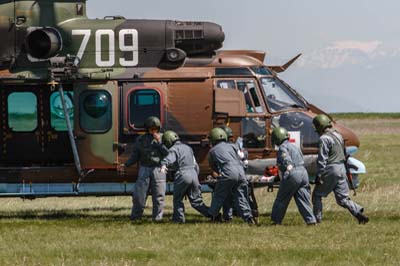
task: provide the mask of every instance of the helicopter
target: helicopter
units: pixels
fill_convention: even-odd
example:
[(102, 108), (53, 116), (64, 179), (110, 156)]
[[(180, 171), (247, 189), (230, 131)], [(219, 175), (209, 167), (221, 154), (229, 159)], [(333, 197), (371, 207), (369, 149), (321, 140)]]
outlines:
[[(129, 157), (137, 137), (145, 133), (144, 120), (151, 115), (159, 117), (163, 127), (177, 132), (182, 140), (193, 148), (201, 173), (199, 177), (204, 192), (213, 191), (208, 180), (210, 170), (207, 161), (209, 147), (208, 132), (215, 126), (227, 125), (232, 128), (239, 145), (249, 151), (249, 165), (246, 172), (255, 186), (268, 186), (261, 180), (267, 168), (276, 164), (276, 149), (270, 142), (271, 129), (281, 125), (289, 130), (292, 142), (303, 149), (307, 169), (311, 176), (315, 173), (315, 166), (318, 138), (312, 126), (312, 118), (323, 111), (306, 100), (278, 76), (295, 62), (300, 55), (281, 66), (268, 66), (264, 64), (265, 52), (244, 50), (230, 51), (219, 50), (222, 46), (225, 36), (221, 26), (210, 22), (155, 20), (132, 20), (119, 16), (112, 16), (101, 19), (89, 19), (86, 15), (86, 0), (70, 0), (4, 1), (0, 3), (0, 33), (3, 39), (0, 45), (0, 100), (1, 104), (0, 133), (0, 197), (17, 197), (30, 198), (56, 196), (82, 196), (131, 195), (137, 175), (137, 167), (132, 167), (121, 173), (120, 167)], [(333, 126), (343, 135), (349, 152), (354, 155), (360, 144), (355, 133), (334, 121)], [(352, 158), (358, 169), (352, 169), (354, 176), (365, 172), (365, 167), (359, 160)], [(167, 182), (167, 193), (173, 193), (173, 184)]]

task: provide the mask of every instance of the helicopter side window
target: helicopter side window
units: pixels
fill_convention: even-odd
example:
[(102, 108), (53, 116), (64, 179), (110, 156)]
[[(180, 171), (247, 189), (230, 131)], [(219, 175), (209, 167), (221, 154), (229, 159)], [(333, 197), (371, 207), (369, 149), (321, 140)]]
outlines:
[(247, 117), (242, 119), (242, 125), (243, 147), (246, 148), (264, 148), (266, 145), (266, 126), (265, 121), (263, 118), (257, 117)]
[(8, 104), (8, 125), (11, 130), (15, 132), (30, 132), (34, 131), (37, 127), (38, 123), (37, 98), (35, 94), (31, 92), (14, 92), (9, 95), (7, 100)]
[(259, 97), (257, 93), (255, 82), (252, 80), (218, 80), (216, 84), (217, 88), (228, 89), (237, 89), (244, 93), (246, 104), (246, 108), (248, 113), (264, 113), (263, 108), (260, 103)]
[(86, 132), (91, 133), (104, 133), (110, 130), (112, 123), (112, 104), (111, 95), (107, 91), (103, 90), (93, 90), (89, 91), (84, 91), (80, 96), (80, 125), (82, 129)]
[[(52, 128), (57, 131), (66, 131), (67, 127), (65, 117), (61, 100), (61, 96), (58, 91), (54, 92), (50, 95), (50, 104), (51, 120), (50, 120)], [(65, 91), (64, 93), (67, 110), (69, 118), (71, 122), (72, 123), (74, 116), (73, 93), (73, 91)]]
[(279, 127), (284, 127), (290, 134), (293, 132), (298, 132), (300, 140), (299, 146), (303, 148), (317, 148), (318, 146), (319, 136), (315, 131), (314, 127), (312, 123), (312, 118), (304, 113), (300, 112), (289, 112), (273, 116), (271, 123), (272, 128)]
[(236, 88), (235, 81), (231, 80), (218, 80), (217, 83), (217, 88), (228, 89), (234, 89)]
[(160, 118), (161, 110), (160, 99), (160, 95), (157, 90), (151, 89), (139, 89), (134, 91), (130, 93), (129, 98), (129, 122), (132, 128), (144, 128), (144, 123), (146, 118), (150, 116), (155, 116)]
[(256, 91), (256, 86), (253, 80), (248, 80), (246, 81), (237, 81), (237, 85), (238, 89), (244, 93), (246, 102), (247, 112), (250, 113), (263, 113), (263, 109), (260, 103), (259, 98)]

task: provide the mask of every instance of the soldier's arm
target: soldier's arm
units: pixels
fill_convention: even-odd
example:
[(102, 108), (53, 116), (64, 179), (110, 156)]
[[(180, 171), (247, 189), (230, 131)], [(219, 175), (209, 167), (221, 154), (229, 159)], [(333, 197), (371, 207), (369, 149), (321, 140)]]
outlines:
[(162, 155), (163, 156), (169, 156), (167, 155), (171, 152), (170, 151), (164, 144), (160, 144), (159, 148)]
[(212, 155), (210, 154), (212, 153), (209, 153), (208, 160), (209, 161), (209, 165), (212, 171), (218, 175), (219, 174), (218, 171), (216, 164), (216, 162), (214, 160)]
[(277, 161), (279, 169), (282, 172), (291, 171), (291, 170), (293, 167), (293, 162), (287, 147), (281, 146), (280, 145), (278, 152), (278, 159)]
[(167, 155), (161, 162), (161, 166), (169, 166), (173, 164), (177, 161), (177, 157), (175, 151), (172, 149), (170, 149)]
[(327, 165), (328, 160), (329, 156), (329, 142), (328, 138), (324, 137), (321, 137), (319, 141), (319, 148), (317, 162), (317, 176), (323, 175), (322, 174), (324, 170)]

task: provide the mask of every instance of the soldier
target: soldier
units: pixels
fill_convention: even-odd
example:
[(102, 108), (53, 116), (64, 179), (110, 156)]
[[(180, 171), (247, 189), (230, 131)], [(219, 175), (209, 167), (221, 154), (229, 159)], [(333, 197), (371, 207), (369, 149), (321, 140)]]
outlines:
[(220, 128), (215, 128), (210, 131), (209, 137), (212, 145), (212, 147), (209, 153), (209, 163), (212, 170), (217, 176), (217, 182), (215, 187), (209, 212), (210, 215), (214, 221), (220, 220), (220, 215), (219, 211), (227, 198), (232, 192), (235, 206), (243, 220), (250, 224), (255, 224), (247, 198), (247, 186), (246, 179), (241, 161), (238, 154), (238, 148), (235, 144), (227, 143), (227, 136), (224, 130)]
[[(225, 201), (223, 205), (223, 214), (222, 216), (224, 221), (229, 222), (233, 219), (233, 213), (234, 215), (233, 208), (234, 204), (233, 195), (231, 192), (230, 194)], [(244, 168), (245, 169), (247, 168), (248, 160), (247, 162), (248, 155), (248, 151), (241, 149), (238, 144), (238, 152), (239, 158), (240, 158)], [(219, 127), (224, 130), (227, 136), (228, 141), (229, 143), (237, 145), (234, 141), (233, 131), (230, 127), (224, 125)], [(248, 201), (251, 208), (251, 204), (250, 199), (248, 196)], [(250, 192), (245, 193), (248, 195), (249, 193)]]
[(166, 185), (166, 175), (160, 171), (160, 161), (168, 154), (168, 150), (165, 146), (161, 144), (161, 138), (160, 129), (161, 125), (160, 120), (156, 117), (151, 116), (146, 119), (145, 126), (147, 133), (137, 138), (133, 151), (131, 156), (122, 168), (131, 166), (137, 162), (139, 162), (139, 167), (138, 178), (136, 182), (133, 194), (133, 205), (130, 220), (136, 220), (142, 217), (145, 206), (149, 188), (150, 185), (151, 191), (153, 204), (152, 217), (153, 221), (161, 221), (163, 215), (163, 211)]
[(320, 135), (319, 144), (319, 150), (317, 162), (317, 171), (316, 184), (313, 193), (312, 198), (314, 213), (318, 223), (322, 221), (322, 197), (326, 197), (329, 193), (333, 191), (338, 205), (348, 209), (353, 216), (355, 216), (360, 224), (364, 224), (369, 221), (368, 217), (363, 214), (363, 207), (352, 201), (349, 197), (349, 187), (347, 181), (345, 166), (344, 164), (346, 160), (345, 153), (345, 145), (341, 134), (332, 128), (331, 120), (325, 115), (321, 114), (314, 117), (313, 122), (316, 132)]
[(279, 127), (273, 129), (271, 137), (272, 145), (276, 145), (279, 146), (277, 157), (277, 164), (281, 174), (281, 182), (277, 196), (273, 205), (271, 217), (274, 224), (281, 224), (286, 212), (287, 208), (292, 197), (294, 198), (299, 211), (307, 225), (316, 225), (316, 218), (314, 217), (311, 205), (311, 195), (308, 174), (304, 166), (303, 154), (299, 148), (293, 144), (289, 142), (289, 135), (286, 129)]
[(166, 174), (168, 167), (172, 168), (175, 172), (174, 179), (173, 202), (173, 222), (178, 223), (185, 223), (184, 205), (183, 200), (184, 196), (187, 196), (192, 207), (205, 216), (209, 218), (208, 210), (210, 209), (204, 204), (201, 193), (199, 179), (198, 181), (199, 167), (194, 157), (193, 150), (188, 145), (184, 144), (179, 140), (179, 136), (173, 131), (167, 131), (163, 134), (162, 141), (169, 150), (168, 154), (161, 162), (161, 172)]

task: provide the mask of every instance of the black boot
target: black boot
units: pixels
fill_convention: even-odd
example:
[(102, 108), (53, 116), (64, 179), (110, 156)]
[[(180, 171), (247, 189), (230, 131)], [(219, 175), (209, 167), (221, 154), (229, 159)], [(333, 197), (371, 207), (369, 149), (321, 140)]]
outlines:
[(358, 219), (359, 224), (365, 224), (369, 222), (369, 218), (361, 212), (360, 212), (356, 215), (357, 221)]
[(210, 221), (214, 223), (222, 223), (222, 216), (219, 212), (217, 216), (212, 216), (210, 217)]

